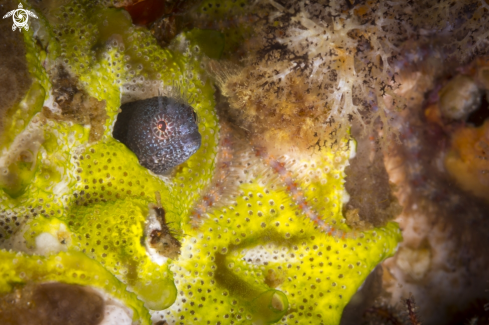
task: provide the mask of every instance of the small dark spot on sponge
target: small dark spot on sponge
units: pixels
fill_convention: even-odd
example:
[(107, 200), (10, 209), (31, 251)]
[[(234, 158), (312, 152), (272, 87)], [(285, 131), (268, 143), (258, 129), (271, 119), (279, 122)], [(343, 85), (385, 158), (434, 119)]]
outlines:
[(21, 325), (97, 325), (104, 319), (104, 301), (102, 297), (92, 290), (78, 285), (73, 285), (61, 283), (47, 283), (45, 284), (30, 284), (13, 290), (13, 292), (0, 297), (0, 324)]

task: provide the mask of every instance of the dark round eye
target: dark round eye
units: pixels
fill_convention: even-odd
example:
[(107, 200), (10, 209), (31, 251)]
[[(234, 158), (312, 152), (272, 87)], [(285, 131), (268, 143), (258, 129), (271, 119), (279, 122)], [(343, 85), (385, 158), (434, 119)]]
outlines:
[(198, 117), (192, 107), (170, 97), (161, 96), (122, 104), (114, 127), (113, 134), (114, 138), (125, 144), (138, 157), (140, 164), (157, 174), (168, 174), (173, 168), (186, 161), (200, 148), (201, 138), (196, 121)]
[(163, 120), (161, 120), (157, 122), (157, 126), (158, 130), (162, 131), (163, 133), (166, 129), (166, 122)]

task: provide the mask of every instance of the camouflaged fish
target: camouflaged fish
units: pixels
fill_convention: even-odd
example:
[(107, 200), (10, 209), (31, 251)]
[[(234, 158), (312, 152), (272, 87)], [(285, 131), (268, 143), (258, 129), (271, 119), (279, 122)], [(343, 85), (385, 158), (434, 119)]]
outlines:
[[(248, 141), (244, 131), (230, 124), (216, 109), (214, 82), (202, 62), (215, 47), (206, 45), (211, 37), (200, 29), (182, 31), (167, 48), (161, 48), (146, 28), (133, 25), (126, 11), (98, 2), (80, 0), (35, 11), (40, 15), (35, 27), (24, 33), (26, 60), (32, 83), (26, 95), (5, 114), (0, 146), (0, 246), (0, 294), (11, 294), (19, 286), (56, 281), (94, 288), (127, 308), (134, 324), (147, 324), (165, 321), (169, 324), (242, 324), (291, 323), (338, 324), (344, 307), (376, 265), (394, 253), (401, 236), (397, 223), (390, 222), (380, 228), (356, 232), (346, 223), (341, 210), (347, 194), (344, 190), (344, 168), (355, 151), (354, 141), (338, 139), (350, 150), (323, 150), (313, 155), (291, 153), (276, 155)], [(124, 104), (159, 96), (172, 99), (188, 126), (184, 131), (192, 135), (182, 142), (187, 151), (176, 163), (164, 169), (165, 175), (145, 167), (161, 164), (157, 161), (146, 164), (134, 149), (113, 137), (114, 125)], [(171, 127), (170, 120), (162, 115), (154, 118), (153, 134), (161, 135)], [(232, 1), (225, 1), (226, 6), (242, 8)]]

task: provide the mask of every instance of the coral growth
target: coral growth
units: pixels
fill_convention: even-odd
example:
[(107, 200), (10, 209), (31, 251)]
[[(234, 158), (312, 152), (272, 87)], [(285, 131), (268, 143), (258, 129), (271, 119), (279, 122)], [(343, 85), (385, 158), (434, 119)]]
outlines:
[(457, 131), (452, 135), (452, 145), (450, 150), (445, 159), (445, 166), (452, 177), (456, 179), (461, 188), (471, 192), (475, 195), (489, 201), (489, 121), (486, 121), (480, 128), (472, 128), (468, 127)]
[[(487, 105), (487, 97), (489, 93), (489, 84), (487, 78), (487, 72), (489, 68), (489, 60), (485, 58), (480, 58), (463, 68), (463, 73), (452, 78), (439, 92), (439, 101), (427, 109), (429, 115), (436, 116), (439, 109), (439, 115), (446, 117), (445, 108), (447, 101), (452, 103), (453, 112), (458, 112), (458, 120), (466, 121), (466, 124), (452, 123), (450, 133), (450, 147), (444, 158), (444, 165), (451, 177), (456, 180), (460, 188), (471, 193), (476, 196), (489, 200), (489, 123), (487, 119), (489, 112)], [(446, 122), (434, 116), (433, 120), (447, 130)], [(459, 80), (467, 80), (461, 86)], [(454, 84), (459, 85), (452, 90)]]
[[(404, 240), (395, 258), (384, 263), (385, 274), (390, 274), (384, 281), (385, 292), (392, 296), (384, 299), (390, 304), (396, 303), (400, 297), (411, 292), (417, 299), (420, 319), (423, 324), (460, 324), (470, 317), (458, 318), (467, 308), (468, 303), (476, 299), (488, 297), (483, 285), (487, 280), (487, 233), (489, 226), (487, 215), (487, 202), (483, 199), (485, 191), (476, 188), (481, 177), (471, 184), (474, 178), (473, 174), (484, 170), (484, 155), (475, 144), (483, 138), (482, 126), (485, 114), (483, 83), (479, 77), (487, 60), (480, 58), (467, 64), (444, 65), (442, 60), (420, 62), (408, 68), (412, 72), (403, 74), (407, 85), (410, 79), (416, 80), (413, 87), (406, 89), (403, 95), (413, 99), (410, 110), (402, 113), (397, 119), (403, 143), (392, 146), (388, 155), (384, 156), (387, 162), (387, 170), (396, 187), (400, 203), (404, 206), (404, 213), (397, 219), (403, 229)], [(451, 82), (461, 75), (473, 80), (479, 89), (472, 91), (470, 87), (454, 87), (448, 97), (458, 99), (455, 111), (463, 113), (458, 116), (448, 116), (442, 113), (440, 103), (447, 94), (446, 89), (452, 87)], [(473, 112), (467, 114), (465, 103), (480, 102)], [(472, 189), (462, 187), (463, 182), (472, 185)], [(470, 167), (475, 161), (477, 168)], [(458, 164), (458, 169), (452, 167)]]
[(483, 51), (487, 30), (482, 27), (488, 25), (487, 4), (483, 1), (456, 2), (453, 6), (450, 1), (422, 2), (396, 2), (374, 1), (363, 3), (319, 1), (271, 1), (257, 3), (250, 11), (260, 17), (256, 34), (252, 41), (243, 45), (249, 53), (245, 58), (243, 67), (237, 65), (231, 68), (225, 65), (215, 69), (219, 74), (218, 79), (224, 95), (229, 97), (231, 112), (257, 139), (280, 139), (274, 146), (307, 148), (318, 142), (328, 146), (332, 144), (328, 136), (331, 132), (344, 135), (353, 118), (366, 126), (366, 130), (372, 130), (377, 122), (381, 123), (383, 130), (382, 142), (400, 134), (391, 121), (394, 113), (407, 107), (406, 99), (396, 93), (401, 86), (399, 75), (404, 66), (423, 57), (425, 48), (430, 48), (431, 54), (444, 58), (463, 59)]

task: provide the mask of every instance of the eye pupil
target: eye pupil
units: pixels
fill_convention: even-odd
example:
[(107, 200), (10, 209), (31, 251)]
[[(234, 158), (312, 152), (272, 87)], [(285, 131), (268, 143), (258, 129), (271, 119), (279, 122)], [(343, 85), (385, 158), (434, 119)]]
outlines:
[(157, 124), (157, 126), (158, 130), (163, 131), (165, 131), (166, 127), (166, 123), (163, 121), (159, 121)]

